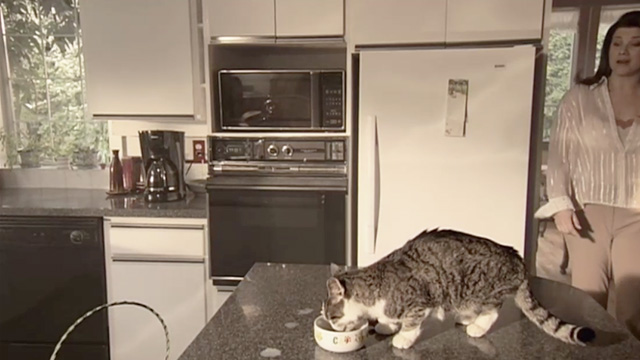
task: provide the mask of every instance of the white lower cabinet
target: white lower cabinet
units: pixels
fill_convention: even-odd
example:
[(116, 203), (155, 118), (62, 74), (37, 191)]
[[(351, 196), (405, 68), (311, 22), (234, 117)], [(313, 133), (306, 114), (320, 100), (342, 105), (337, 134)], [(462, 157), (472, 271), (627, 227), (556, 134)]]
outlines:
[[(112, 299), (117, 300), (127, 300), (140, 302), (149, 306), (159, 313), (165, 321), (169, 331), (171, 354), (170, 359), (177, 359), (204, 326), (206, 322), (204, 277), (205, 271), (203, 263), (170, 263), (156, 262), (114, 261), (111, 266), (112, 282)], [(111, 335), (112, 339), (111, 360), (156, 360), (165, 358), (165, 337), (161, 324), (153, 314), (144, 308), (133, 306), (121, 306), (110, 309), (112, 324)]]
[[(207, 266), (206, 219), (171, 219), (113, 218), (106, 222), (105, 233), (108, 246), (108, 301), (135, 301), (149, 306), (159, 313), (168, 327), (170, 343), (170, 360), (177, 359), (203, 328), (211, 316), (211, 301), (217, 298), (211, 289)], [(110, 329), (111, 360), (156, 360), (165, 358), (165, 335), (160, 322), (151, 312), (141, 307), (129, 305), (121, 305), (109, 309)]]

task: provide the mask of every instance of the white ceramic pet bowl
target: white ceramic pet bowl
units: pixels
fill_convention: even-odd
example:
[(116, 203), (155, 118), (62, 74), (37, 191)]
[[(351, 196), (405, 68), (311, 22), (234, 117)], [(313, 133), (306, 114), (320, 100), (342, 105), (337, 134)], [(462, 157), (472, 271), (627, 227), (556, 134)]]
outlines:
[(314, 338), (319, 346), (324, 349), (332, 352), (343, 353), (357, 350), (364, 346), (368, 330), (368, 322), (365, 321), (362, 326), (355, 330), (344, 332), (340, 332), (333, 330), (328, 322), (321, 316), (320, 316), (314, 320)]

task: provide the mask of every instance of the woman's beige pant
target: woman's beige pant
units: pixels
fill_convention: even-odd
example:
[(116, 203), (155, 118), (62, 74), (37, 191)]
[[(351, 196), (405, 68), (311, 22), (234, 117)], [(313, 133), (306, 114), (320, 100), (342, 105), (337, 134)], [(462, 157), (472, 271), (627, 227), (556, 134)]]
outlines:
[(618, 320), (626, 325), (636, 338), (640, 339), (640, 209), (630, 209), (601, 205), (587, 204), (582, 212), (578, 212), (581, 221), (582, 229), (580, 237), (567, 235), (566, 238), (571, 266), (572, 280), (572, 285), (585, 291), (591, 295), (606, 309), (610, 279), (615, 283), (615, 313)]

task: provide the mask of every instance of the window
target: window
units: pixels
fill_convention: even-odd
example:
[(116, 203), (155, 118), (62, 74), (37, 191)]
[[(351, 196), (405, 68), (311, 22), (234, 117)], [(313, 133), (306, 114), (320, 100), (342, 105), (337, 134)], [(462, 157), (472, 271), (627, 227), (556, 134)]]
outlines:
[(89, 168), (97, 166), (100, 159), (105, 163), (108, 152), (108, 132), (106, 123), (91, 121), (85, 118), (84, 74), (78, 0), (2, 0), (0, 7), (2, 18), (2, 43), (4, 50), (2, 69), (8, 80), (3, 87), (4, 128), (1, 139), (9, 167), (19, 164), (23, 167), (56, 166), (68, 167), (69, 159), (74, 167)]
[[(562, 97), (574, 82), (576, 76), (585, 77), (593, 75), (599, 61), (602, 44), (607, 30), (623, 14), (632, 10), (640, 10), (640, 4), (625, 0), (554, 0), (550, 24), (549, 42), (545, 88), (544, 118), (542, 139), (546, 144), (549, 139), (559, 103)], [(587, 72), (583, 69), (594, 69)]]
[(601, 52), (602, 45), (607, 31), (609, 28), (620, 16), (629, 11), (636, 10), (640, 10), (640, 5), (635, 7), (623, 6), (610, 6), (602, 7), (601, 11), (599, 24), (598, 29), (597, 43), (596, 50), (596, 70), (599, 63)]
[(579, 12), (575, 9), (567, 10), (554, 11), (551, 16), (551, 23), (545, 89), (545, 96), (543, 140), (548, 141), (552, 124), (560, 101), (566, 92), (570, 88), (572, 79), (575, 74), (575, 63), (574, 55), (577, 43), (577, 36)]

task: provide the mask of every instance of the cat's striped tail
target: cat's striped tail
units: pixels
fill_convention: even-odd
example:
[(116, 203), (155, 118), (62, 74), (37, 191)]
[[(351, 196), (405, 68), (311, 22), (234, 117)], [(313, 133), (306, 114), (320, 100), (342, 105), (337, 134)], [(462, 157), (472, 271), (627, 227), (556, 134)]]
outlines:
[(567, 323), (552, 314), (540, 304), (531, 292), (528, 281), (526, 279), (520, 286), (516, 294), (515, 299), (516, 304), (523, 312), (527, 318), (548, 334), (558, 339), (567, 343), (574, 344), (585, 345), (595, 339), (595, 333), (592, 329)]

